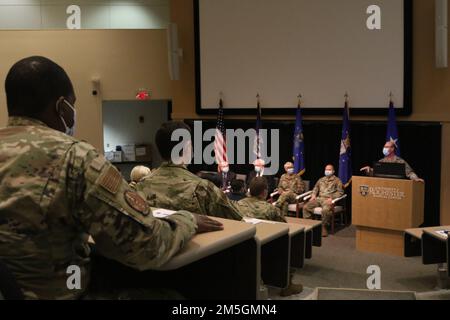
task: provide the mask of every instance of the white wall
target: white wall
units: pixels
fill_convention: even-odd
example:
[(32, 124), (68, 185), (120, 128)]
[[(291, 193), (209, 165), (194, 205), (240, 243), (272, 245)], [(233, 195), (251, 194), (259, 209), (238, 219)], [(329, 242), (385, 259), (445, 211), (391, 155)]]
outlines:
[[(160, 128), (161, 124), (167, 121), (169, 116), (168, 101), (162, 100), (153, 100), (144, 102), (136, 101), (105, 101), (103, 104), (103, 130), (105, 151), (112, 151), (116, 149), (116, 146), (132, 144), (152, 144), (152, 158), (153, 156), (152, 166), (157, 167), (161, 162), (159, 154), (155, 146), (154, 139), (157, 130)], [(140, 123), (139, 119), (142, 115), (145, 119), (145, 123)]]

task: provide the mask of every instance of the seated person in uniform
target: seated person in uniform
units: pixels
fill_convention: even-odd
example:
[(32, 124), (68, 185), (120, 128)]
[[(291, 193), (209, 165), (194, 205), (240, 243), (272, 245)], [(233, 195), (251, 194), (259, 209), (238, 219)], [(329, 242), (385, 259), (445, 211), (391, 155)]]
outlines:
[[(405, 160), (401, 158), (396, 155), (396, 151), (397, 147), (394, 141), (387, 141), (383, 149), (383, 153), (385, 157), (378, 162), (391, 163), (396, 163), (405, 164), (405, 168), (406, 170), (405, 175), (411, 180), (412, 180), (424, 183), (424, 180), (418, 177), (409, 164)], [(360, 170), (372, 175), (374, 170), (369, 166), (363, 168)]]
[(290, 162), (287, 162), (284, 167), (286, 172), (281, 178), (279, 184), (278, 189), (280, 196), (277, 202), (276, 201), (276, 206), (280, 208), (283, 215), (284, 216), (288, 215), (288, 210), (289, 204), (293, 204), (296, 203), (296, 197), (304, 193), (305, 191), (305, 186), (302, 180), (300, 175), (294, 173), (294, 164)]
[(245, 198), (246, 198), (245, 181), (236, 179), (231, 182), (231, 192), (229, 193), (228, 194), (229, 199), (235, 201), (239, 201)]
[(190, 129), (184, 122), (167, 122), (157, 131), (155, 139), (157, 147), (161, 156), (165, 161), (158, 169), (154, 170), (150, 176), (146, 177), (137, 184), (136, 190), (144, 194), (147, 200), (152, 206), (172, 210), (188, 210), (199, 214), (235, 220), (242, 220), (242, 216), (234, 204), (228, 198), (222, 190), (217, 187), (211, 182), (201, 178), (193, 174), (187, 169), (186, 165), (190, 163), (192, 156), (192, 141), (186, 141), (183, 146), (183, 150), (172, 159), (172, 151), (180, 143), (172, 140), (172, 134), (177, 130), (186, 130), (190, 133)]
[(341, 180), (335, 176), (334, 165), (327, 165), (325, 169), (325, 176), (318, 181), (315, 186), (310, 200), (303, 208), (303, 217), (307, 219), (311, 219), (314, 213), (314, 209), (318, 207), (322, 207), (322, 235), (327, 238), (328, 234), (327, 227), (330, 223), (333, 206), (332, 201), (341, 197), (344, 195), (344, 189)]
[[(72, 137), (75, 127), (75, 93), (69, 77), (59, 65), (44, 57), (29, 57), (16, 63), (8, 73), (5, 84), (8, 113), (8, 127), (0, 129), (0, 259), (14, 275), (25, 299), (78, 299), (90, 295), (91, 271), (92, 266), (88, 241), (88, 234), (94, 238), (96, 251), (104, 257), (140, 271), (151, 269), (165, 264), (188, 242), (195, 233), (221, 229), (220, 224), (183, 210), (165, 219), (155, 219), (147, 202), (131, 189), (118, 171), (93, 146)], [(76, 265), (81, 271), (81, 290), (70, 290), (67, 285), (69, 267)], [(158, 298), (149, 293), (148, 298)]]
[(130, 174), (130, 178), (131, 180), (130, 185), (133, 189), (139, 181), (146, 176), (150, 174), (151, 174), (151, 169), (145, 166), (138, 166), (134, 167)]
[(251, 181), (250, 186), (250, 197), (245, 198), (239, 201), (238, 204), (241, 213), (247, 217), (251, 218), (255, 218), (265, 220), (269, 220), (281, 222), (286, 222), (285, 218), (281, 214), (280, 210), (276, 207), (266, 201), (268, 194), (268, 187), (266, 179), (263, 177), (256, 177)]

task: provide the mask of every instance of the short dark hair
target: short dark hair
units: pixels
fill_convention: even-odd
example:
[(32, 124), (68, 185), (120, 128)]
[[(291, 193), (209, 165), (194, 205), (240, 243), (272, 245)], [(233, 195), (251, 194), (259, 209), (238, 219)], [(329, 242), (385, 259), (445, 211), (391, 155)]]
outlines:
[(266, 178), (262, 177), (255, 177), (250, 183), (250, 192), (251, 196), (256, 197), (260, 196), (265, 190), (268, 190), (268, 184)]
[(170, 121), (172, 122), (167, 122), (163, 124), (157, 132), (155, 138), (156, 145), (161, 156), (165, 161), (171, 160), (171, 155), (173, 148), (179, 144), (179, 141), (172, 141), (172, 136), (173, 132), (179, 129), (184, 129), (191, 133), (191, 129), (184, 122), (178, 121)]
[(21, 60), (14, 64), (8, 73), (5, 82), (5, 87), (8, 111), (9, 116), (24, 116), (35, 117), (40, 115), (50, 104), (55, 103), (62, 96), (66, 97), (74, 94), (73, 86), (71, 81), (64, 69), (54, 62), (47, 58), (39, 56), (33, 56)]
[(243, 190), (245, 186), (245, 182), (243, 180), (235, 179), (233, 181), (232, 179), (230, 186), (231, 184), (231, 189), (233, 193), (237, 193), (242, 191), (242, 188)]

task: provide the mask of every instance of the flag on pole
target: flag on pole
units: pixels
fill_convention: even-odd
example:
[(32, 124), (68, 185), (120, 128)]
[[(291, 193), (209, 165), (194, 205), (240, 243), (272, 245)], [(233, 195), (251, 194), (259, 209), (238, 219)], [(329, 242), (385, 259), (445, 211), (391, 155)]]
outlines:
[(226, 137), (226, 133), (223, 116), (224, 115), (223, 106), (223, 102), (222, 97), (219, 102), (218, 118), (217, 122), (214, 147), (217, 165), (223, 162), (228, 162), (227, 152)]
[(344, 106), (343, 124), (341, 144), (340, 152), (339, 175), (340, 180), (341, 180), (345, 187), (347, 187), (350, 185), (352, 178), (352, 173), (351, 150), (350, 129), (349, 110), (349, 106), (347, 97), (346, 96), (345, 108)]
[(294, 169), (296, 174), (303, 175), (306, 169), (305, 167), (304, 148), (304, 137), (303, 133), (302, 118), (301, 107), (300, 96), (297, 111), (296, 117), (296, 121), (294, 135), (294, 141), (293, 145), (294, 145), (293, 151), (294, 159)]
[(388, 125), (387, 129), (386, 142), (393, 142), (396, 146), (396, 155), (399, 156), (401, 155), (400, 148), (400, 144), (399, 140), (398, 129), (396, 119), (396, 115), (394, 103), (391, 98), (390, 103), (389, 110)]
[(256, 129), (256, 133), (253, 150), (258, 160), (259, 159), (261, 158), (261, 153), (262, 149), (263, 141), (261, 134), (262, 124), (261, 115), (262, 111), (261, 110), (260, 97), (258, 93), (257, 98), (257, 112)]

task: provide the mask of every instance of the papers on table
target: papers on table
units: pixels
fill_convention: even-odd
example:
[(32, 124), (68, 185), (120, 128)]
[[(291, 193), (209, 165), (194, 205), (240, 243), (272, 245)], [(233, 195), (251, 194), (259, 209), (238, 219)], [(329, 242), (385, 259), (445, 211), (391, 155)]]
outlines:
[(169, 210), (163, 209), (156, 209), (152, 210), (152, 213), (155, 218), (165, 218), (172, 215), (176, 213), (176, 211)]
[(443, 237), (448, 239), (448, 235), (449, 231), (443, 230), (439, 230), (441, 231), (436, 231), (436, 233)]
[(244, 218), (243, 220), (247, 223), (255, 225), (262, 223), (276, 224), (278, 222), (264, 220), (252, 218)]

